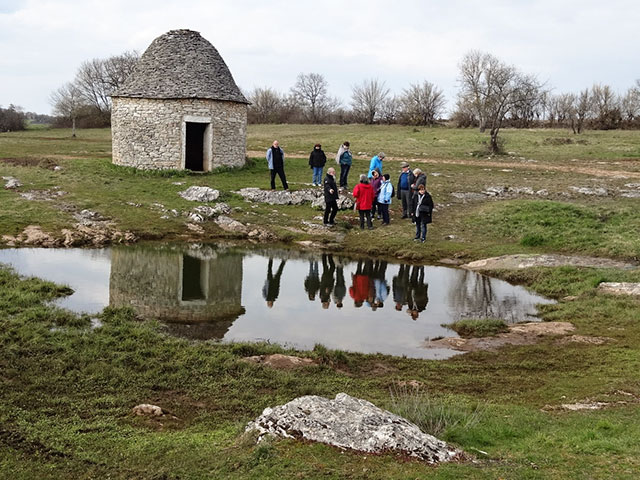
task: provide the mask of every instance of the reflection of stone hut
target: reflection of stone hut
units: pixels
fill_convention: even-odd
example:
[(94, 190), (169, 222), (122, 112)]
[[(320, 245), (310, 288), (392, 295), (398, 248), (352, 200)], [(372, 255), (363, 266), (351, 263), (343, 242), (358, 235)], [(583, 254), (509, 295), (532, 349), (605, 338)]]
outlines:
[(189, 169), (195, 171), (207, 171), (220, 166), (243, 166), (245, 161), (247, 101), (237, 86), (227, 66), (215, 47), (197, 32), (189, 30), (172, 30), (154, 40), (142, 56), (133, 73), (113, 95), (112, 116), (113, 164), (153, 169)]
[[(170, 329), (181, 331), (190, 329), (193, 337), (222, 338), (235, 319), (246, 311), (241, 304), (242, 280), (242, 255), (226, 251), (181, 251), (139, 247), (135, 248), (114, 248), (112, 252), (110, 284), (110, 306), (130, 306), (144, 318), (155, 318), (173, 324)], [(176, 324), (191, 324), (190, 328), (181, 328)]]

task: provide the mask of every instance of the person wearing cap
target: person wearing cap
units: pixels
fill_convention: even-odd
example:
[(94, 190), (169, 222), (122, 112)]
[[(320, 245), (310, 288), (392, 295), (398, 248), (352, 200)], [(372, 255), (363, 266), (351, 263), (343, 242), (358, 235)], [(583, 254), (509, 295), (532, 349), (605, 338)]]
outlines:
[(396, 195), (399, 200), (401, 200), (402, 206), (402, 218), (407, 218), (410, 216), (411, 202), (411, 186), (414, 182), (415, 178), (409, 167), (409, 165), (405, 160), (401, 164), (401, 172), (399, 176), (396, 191)]
[(309, 167), (313, 170), (312, 183), (313, 186), (320, 186), (322, 181), (322, 177), (323, 169), (326, 163), (326, 156), (324, 152), (321, 148), (321, 144), (317, 143), (311, 153), (309, 159)]
[(368, 177), (370, 180), (372, 177), (372, 172), (377, 168), (381, 176), (383, 172), (382, 164), (385, 157), (385, 153), (384, 152), (380, 152), (379, 154), (375, 156), (371, 159), (369, 168)]

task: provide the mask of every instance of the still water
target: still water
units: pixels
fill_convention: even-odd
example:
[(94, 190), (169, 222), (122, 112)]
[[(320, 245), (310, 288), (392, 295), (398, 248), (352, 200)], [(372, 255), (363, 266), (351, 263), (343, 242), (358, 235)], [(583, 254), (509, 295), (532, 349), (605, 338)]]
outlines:
[(377, 260), (355, 260), (335, 255), (325, 255), (274, 249), (250, 250), (229, 246), (194, 245), (188, 246), (164, 245), (160, 246), (139, 245), (106, 249), (0, 249), (0, 262), (9, 264), (23, 276), (36, 276), (71, 286), (75, 293), (56, 302), (60, 306), (78, 312), (97, 313), (107, 306), (130, 306), (144, 317), (161, 319), (172, 334), (197, 339), (216, 339), (224, 341), (267, 341), (301, 349), (311, 349), (317, 342), (333, 349), (371, 353), (377, 352), (421, 358), (446, 358), (458, 353), (452, 350), (428, 348), (428, 340), (443, 336), (455, 336), (454, 332), (441, 326), (466, 317), (495, 317), (511, 323), (536, 319), (536, 305), (553, 302), (521, 287), (465, 270), (438, 266), (412, 266)]

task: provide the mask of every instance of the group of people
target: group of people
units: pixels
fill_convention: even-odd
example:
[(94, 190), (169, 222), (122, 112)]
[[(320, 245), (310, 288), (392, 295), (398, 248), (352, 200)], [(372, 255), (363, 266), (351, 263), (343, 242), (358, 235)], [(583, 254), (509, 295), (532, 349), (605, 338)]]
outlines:
[[(347, 289), (342, 260), (335, 261), (332, 254), (323, 254), (321, 258), (322, 271), (316, 259), (309, 261), (309, 271), (304, 281), (304, 288), (310, 301), (320, 300), (323, 309), (329, 309), (332, 299), (337, 308), (342, 308), (344, 299), (348, 291), (356, 309), (366, 305), (374, 311), (383, 307), (389, 295), (390, 287), (386, 279), (387, 262), (370, 260), (358, 261), (356, 270), (351, 275), (351, 286)], [(391, 287), (396, 311), (402, 311), (405, 305), (407, 313), (416, 320), (420, 312), (424, 311), (428, 302), (428, 285), (424, 277), (424, 267), (418, 266), (400, 265), (397, 274), (393, 277)], [(267, 276), (262, 292), (268, 307), (272, 308), (280, 292), (280, 283), (286, 261), (282, 259), (274, 273), (274, 260), (269, 258)]]
[[(402, 203), (402, 219), (410, 219), (416, 226), (415, 241), (426, 242), (427, 225), (432, 222), (433, 200), (426, 188), (426, 175), (419, 167), (411, 171), (407, 162), (402, 162), (396, 188), (392, 185), (390, 173), (383, 173), (383, 164), (386, 156), (383, 151), (371, 158), (368, 173), (359, 175), (359, 182), (353, 189), (352, 194), (355, 200), (355, 208), (359, 213), (360, 229), (368, 228), (373, 230), (373, 220), (377, 217), (384, 227), (390, 224), (389, 209), (394, 196)], [(339, 191), (348, 192), (348, 177), (352, 164), (353, 158), (350, 148), (350, 144), (347, 140), (340, 147), (335, 158), (336, 163), (340, 168), (339, 182), (336, 181), (336, 168), (329, 167), (323, 181), (322, 174), (327, 161), (327, 157), (320, 143), (316, 144), (309, 157), (309, 165), (312, 170), (312, 186), (324, 186), (325, 209), (323, 219), (324, 226), (333, 227), (338, 208)], [(268, 150), (266, 156), (271, 176), (271, 190), (275, 189), (275, 176), (279, 175), (284, 189), (288, 189), (284, 167), (284, 152), (276, 139)]]

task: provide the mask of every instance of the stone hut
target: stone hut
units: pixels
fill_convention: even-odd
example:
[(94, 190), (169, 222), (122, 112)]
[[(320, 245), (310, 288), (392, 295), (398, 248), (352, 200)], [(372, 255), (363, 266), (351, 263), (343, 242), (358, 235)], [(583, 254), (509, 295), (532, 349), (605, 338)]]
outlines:
[(112, 96), (112, 139), (113, 163), (145, 169), (189, 169), (195, 171), (208, 171), (221, 166), (242, 166), (245, 162), (247, 108), (248, 102), (237, 86), (227, 66), (215, 47), (195, 31), (182, 29), (171, 31), (155, 39), (141, 57), (133, 72)]

